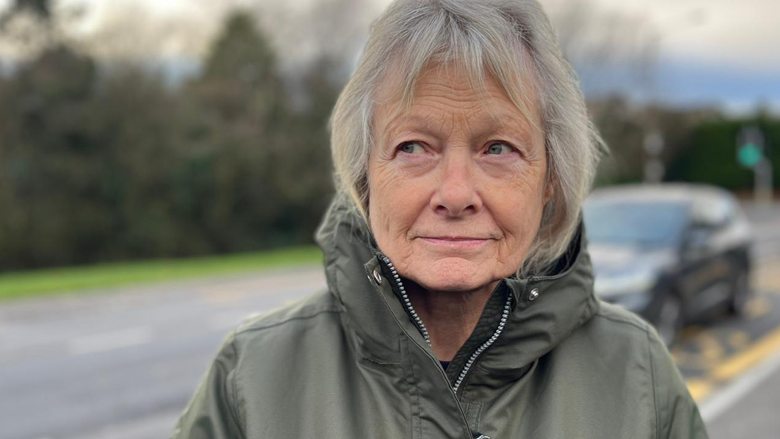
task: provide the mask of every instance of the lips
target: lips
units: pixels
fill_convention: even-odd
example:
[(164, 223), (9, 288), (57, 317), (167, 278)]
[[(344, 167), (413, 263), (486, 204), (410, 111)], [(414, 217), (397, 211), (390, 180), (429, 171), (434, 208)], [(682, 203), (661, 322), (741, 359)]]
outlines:
[(444, 241), (456, 242), (471, 241), (483, 241), (488, 240), (493, 238), (472, 237), (454, 236), (420, 236), (420, 238), (425, 239)]
[(419, 236), (418, 238), (424, 242), (435, 246), (453, 248), (474, 248), (479, 247), (493, 240), (493, 238), (472, 237), (460, 236)]

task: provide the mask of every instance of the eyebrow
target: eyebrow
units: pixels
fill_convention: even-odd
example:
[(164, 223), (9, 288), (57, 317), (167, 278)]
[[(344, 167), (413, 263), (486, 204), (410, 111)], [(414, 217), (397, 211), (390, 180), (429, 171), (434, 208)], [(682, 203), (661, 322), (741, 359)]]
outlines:
[(418, 115), (402, 114), (392, 119), (385, 125), (383, 134), (390, 135), (394, 134), (403, 128), (405, 130), (429, 132), (431, 135), (433, 130), (430, 129), (431, 121), (424, 117)]
[[(534, 125), (524, 118), (508, 114), (500, 110), (496, 110), (490, 113), (490, 117), (486, 118), (480, 118), (480, 122), (487, 119), (487, 125), (475, 132), (473, 138), (483, 137), (491, 133), (501, 132), (502, 133), (515, 133), (523, 140), (530, 141), (531, 132)], [(418, 131), (432, 136), (437, 137), (437, 132), (431, 128), (431, 121), (424, 116), (416, 114), (405, 114), (401, 114), (389, 121), (384, 128), (383, 134), (387, 136), (391, 136), (401, 131)], [(509, 123), (501, 123), (504, 120), (513, 121)]]

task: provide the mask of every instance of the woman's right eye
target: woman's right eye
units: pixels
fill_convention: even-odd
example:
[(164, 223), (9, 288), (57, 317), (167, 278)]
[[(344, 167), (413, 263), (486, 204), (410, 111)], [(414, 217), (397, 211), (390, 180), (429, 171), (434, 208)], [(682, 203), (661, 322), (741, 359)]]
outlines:
[(421, 143), (417, 142), (406, 142), (401, 144), (398, 149), (402, 152), (409, 154), (420, 154), (425, 152), (424, 148)]

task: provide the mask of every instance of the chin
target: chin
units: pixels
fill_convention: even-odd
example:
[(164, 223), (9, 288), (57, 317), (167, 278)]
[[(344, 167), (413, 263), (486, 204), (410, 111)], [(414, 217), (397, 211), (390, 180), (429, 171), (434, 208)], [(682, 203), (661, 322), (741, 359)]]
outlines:
[(463, 260), (445, 260), (443, 261), (437, 261), (430, 265), (431, 269), (425, 271), (416, 276), (417, 282), (426, 289), (436, 291), (444, 291), (463, 292), (477, 290), (489, 284), (494, 280), (477, 264)]

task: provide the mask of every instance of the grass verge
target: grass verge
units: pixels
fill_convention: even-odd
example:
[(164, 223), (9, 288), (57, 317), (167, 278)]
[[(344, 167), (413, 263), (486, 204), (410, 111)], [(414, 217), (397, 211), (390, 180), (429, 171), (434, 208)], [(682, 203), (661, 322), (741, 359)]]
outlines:
[(316, 247), (310, 246), (260, 252), (184, 259), (171, 259), (116, 263), (28, 271), (0, 274), (0, 301), (80, 290), (94, 290), (140, 283), (146, 283), (254, 271), (289, 266), (322, 263), (321, 251)]

